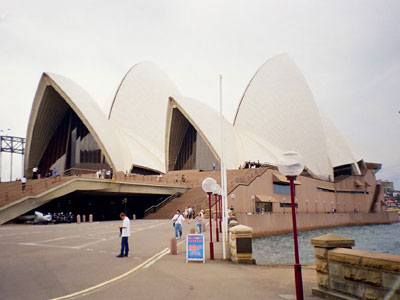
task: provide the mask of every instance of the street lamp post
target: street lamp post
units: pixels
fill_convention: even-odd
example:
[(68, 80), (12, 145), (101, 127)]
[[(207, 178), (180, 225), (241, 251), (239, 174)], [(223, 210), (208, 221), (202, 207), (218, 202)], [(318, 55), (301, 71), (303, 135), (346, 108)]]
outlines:
[(296, 298), (298, 300), (304, 300), (302, 282), (301, 265), (299, 261), (299, 256), (297, 234), (296, 214), (295, 209), (295, 187), (294, 182), (296, 177), (300, 175), (304, 168), (300, 155), (296, 152), (292, 151), (284, 152), (278, 166), (278, 170), (284, 175), (285, 175), (290, 183), (291, 205), (292, 217), (293, 229), (294, 251), (295, 257), (294, 272), (295, 276)]
[(222, 233), (222, 190), (221, 188), (219, 195), (218, 194), (219, 200), (219, 204), (220, 214), (220, 218), (219, 223), (220, 233)]
[(307, 198), (306, 200), (306, 212), (308, 215), (308, 204), (309, 200)]
[(324, 213), (326, 213), (326, 201), (325, 200), (323, 201), (324, 207)]
[(210, 231), (209, 229), (210, 235), (210, 240), (209, 244), (210, 250), (210, 260), (214, 260), (214, 251), (212, 233), (212, 218), (211, 201), (212, 189), (212, 185), (216, 184), (216, 182), (213, 178), (207, 177), (209, 178), (205, 178), (202, 183), (202, 187), (203, 191), (207, 193), (209, 202), (209, 219)]
[(318, 202), (319, 201), (315, 200), (315, 213), (318, 213)]
[(124, 208), (125, 215), (127, 213), (126, 209), (126, 205), (128, 200), (129, 199), (125, 198), (122, 200), (123, 205), (124, 203), (125, 209)]
[(221, 188), (217, 183), (213, 185), (212, 188), (215, 199), (215, 211), (216, 231), (216, 242), (219, 242), (219, 224), (218, 219), (219, 215), (218, 210), (219, 206), (218, 199), (218, 195), (220, 192)]

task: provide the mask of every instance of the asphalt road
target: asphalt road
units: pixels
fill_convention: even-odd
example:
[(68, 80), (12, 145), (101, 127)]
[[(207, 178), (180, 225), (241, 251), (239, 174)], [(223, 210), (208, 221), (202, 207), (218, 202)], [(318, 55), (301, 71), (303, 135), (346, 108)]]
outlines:
[[(0, 299), (136, 299), (175, 299), (185, 297), (193, 297), (199, 299), (294, 299), (293, 268), (288, 266), (274, 267), (268, 266), (236, 265), (228, 261), (217, 260), (208, 261), (204, 264), (196, 262), (185, 263), (185, 240), (179, 240), (179, 255), (170, 255), (168, 250), (173, 233), (171, 220), (136, 220), (131, 222), (130, 254), (128, 258), (116, 258), (120, 248), (119, 221), (95, 223), (46, 225), (8, 225), (0, 227)], [(303, 279), (306, 299), (316, 299), (311, 296), (311, 287), (315, 285), (315, 271), (313, 267), (303, 267)], [(185, 225), (183, 234), (187, 233), (195, 224)], [(221, 247), (220, 243), (215, 243), (216, 252)]]

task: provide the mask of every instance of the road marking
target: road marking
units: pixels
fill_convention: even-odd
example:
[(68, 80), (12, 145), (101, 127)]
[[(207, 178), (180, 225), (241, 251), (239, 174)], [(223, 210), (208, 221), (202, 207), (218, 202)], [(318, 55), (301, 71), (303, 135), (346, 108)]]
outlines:
[(86, 293), (87, 293), (94, 290), (109, 284), (125, 277), (129, 275), (138, 270), (156, 258), (161, 255), (168, 252), (170, 248), (165, 248), (165, 249), (156, 254), (142, 263), (136, 267), (121, 275), (109, 280), (99, 284), (86, 289), (74, 293), (59, 297), (50, 299), (51, 300), (57, 300), (66, 299)]
[(79, 250), (80, 248), (73, 247), (69, 246), (50, 245), (43, 244), (29, 243), (18, 243), (18, 245), (31, 246), (47, 247), (52, 248), (57, 248), (72, 249)]
[(169, 249), (168, 251), (165, 252), (159, 255), (158, 257), (151, 261), (143, 267), (145, 269), (149, 267), (159, 260), (166, 255), (170, 253)]

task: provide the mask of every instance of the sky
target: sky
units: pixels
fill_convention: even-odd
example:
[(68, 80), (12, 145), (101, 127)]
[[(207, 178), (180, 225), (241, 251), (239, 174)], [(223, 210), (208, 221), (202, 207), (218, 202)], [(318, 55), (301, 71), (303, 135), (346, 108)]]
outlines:
[[(286, 52), (295, 62), (305, 76), (319, 108), (328, 115), (356, 152), (366, 161), (383, 163), (377, 178), (395, 181), (395, 188), (400, 189), (400, 17), (400, 1), (377, 1), (359, 0), (336, 1), (322, 0), (318, 1), (214, 0), (192, 1), (188, 0), (146, 1), (61, 0), (13, 1), (0, 0), (0, 129), (0, 133), (25, 137), (32, 103), (40, 77), (43, 72), (51, 72), (66, 76), (82, 86), (96, 101), (104, 111), (108, 109), (118, 86), (126, 72), (135, 64), (142, 61), (152, 61), (165, 71), (183, 95), (197, 99), (219, 110), (219, 75), (222, 75), (223, 113), (229, 120), (233, 118), (243, 92), (257, 69), (270, 58)], [(3, 180), (9, 178), (9, 156), (3, 152), (1, 170)], [(14, 156), (13, 178), (21, 176), (21, 157)]]

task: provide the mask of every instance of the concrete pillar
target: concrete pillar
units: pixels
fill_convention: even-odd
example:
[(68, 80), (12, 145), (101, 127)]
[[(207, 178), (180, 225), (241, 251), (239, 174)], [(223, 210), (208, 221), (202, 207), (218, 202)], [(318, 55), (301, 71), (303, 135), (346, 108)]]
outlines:
[(177, 255), (177, 242), (176, 238), (171, 238), (170, 249), (170, 254), (173, 255)]
[(85, 223), (86, 221), (86, 215), (82, 215), (82, 222)]
[(92, 223), (93, 221), (93, 214), (89, 214), (89, 223)]
[(77, 220), (77, 224), (80, 224), (81, 222), (81, 216), (79, 215), (77, 215), (76, 220)]
[(314, 247), (314, 251), (316, 263), (317, 281), (318, 287), (323, 288), (329, 289), (330, 286), (329, 281), (328, 251), (329, 251), (335, 248), (350, 248), (355, 245), (354, 239), (337, 235), (332, 233), (330, 233), (311, 239), (311, 243)]
[[(236, 263), (251, 264), (255, 264), (255, 260), (252, 256), (252, 238), (253, 228), (243, 225), (237, 225), (229, 229), (231, 237), (230, 241), (231, 257), (232, 262)], [(233, 222), (232, 220), (229, 225)]]

